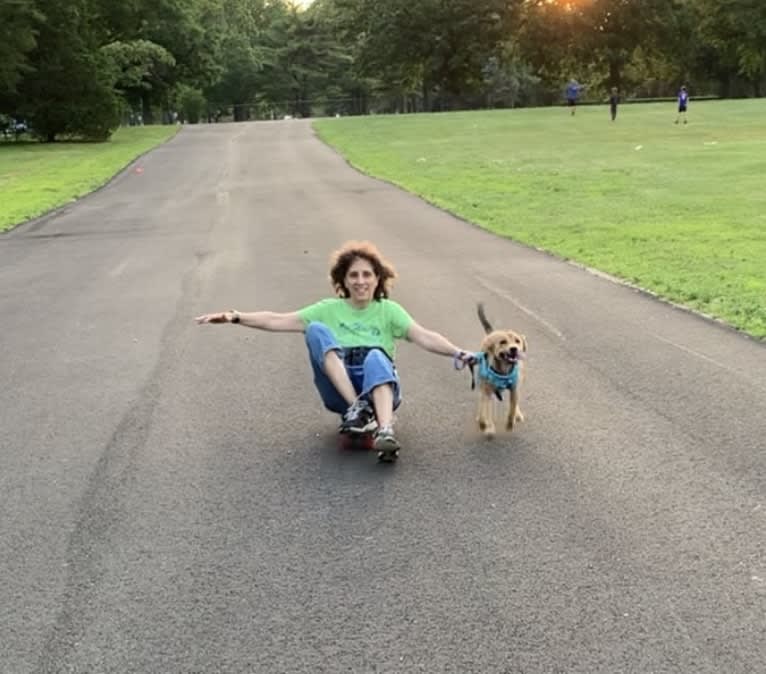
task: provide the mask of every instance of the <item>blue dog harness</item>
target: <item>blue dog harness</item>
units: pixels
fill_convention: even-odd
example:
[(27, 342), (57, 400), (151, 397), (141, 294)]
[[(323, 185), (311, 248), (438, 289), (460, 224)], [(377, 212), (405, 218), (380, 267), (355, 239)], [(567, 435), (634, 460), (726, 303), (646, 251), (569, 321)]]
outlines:
[[(502, 394), (504, 390), (514, 391), (518, 383), (519, 373), (519, 367), (515, 365), (509, 373), (505, 374), (499, 373), (490, 365), (484, 352), (478, 352), (473, 355), (473, 361), (470, 365), (472, 379), (471, 384), (472, 391), (476, 387), (476, 378), (485, 381), (494, 388), (495, 394), (498, 399), (502, 401)], [(478, 372), (476, 376), (474, 374), (474, 364), (478, 365)]]

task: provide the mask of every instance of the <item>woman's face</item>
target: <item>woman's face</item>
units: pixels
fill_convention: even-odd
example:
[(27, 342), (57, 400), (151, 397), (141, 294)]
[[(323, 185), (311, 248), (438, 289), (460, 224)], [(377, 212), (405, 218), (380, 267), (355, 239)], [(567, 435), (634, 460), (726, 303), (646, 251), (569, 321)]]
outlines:
[(374, 292), (378, 285), (379, 278), (375, 273), (373, 266), (367, 259), (358, 257), (354, 259), (348, 269), (344, 280), (344, 284), (349, 293), (352, 304), (356, 305), (363, 306), (370, 302), (374, 297)]

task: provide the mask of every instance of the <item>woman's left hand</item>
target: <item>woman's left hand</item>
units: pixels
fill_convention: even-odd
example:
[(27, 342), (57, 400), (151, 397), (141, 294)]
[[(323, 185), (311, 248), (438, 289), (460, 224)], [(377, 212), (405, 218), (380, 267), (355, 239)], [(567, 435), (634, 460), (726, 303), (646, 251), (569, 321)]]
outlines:
[(454, 365), (456, 369), (461, 369), (467, 365), (473, 365), (476, 361), (475, 355), (471, 352), (466, 351), (462, 350), (458, 350), (453, 356)]

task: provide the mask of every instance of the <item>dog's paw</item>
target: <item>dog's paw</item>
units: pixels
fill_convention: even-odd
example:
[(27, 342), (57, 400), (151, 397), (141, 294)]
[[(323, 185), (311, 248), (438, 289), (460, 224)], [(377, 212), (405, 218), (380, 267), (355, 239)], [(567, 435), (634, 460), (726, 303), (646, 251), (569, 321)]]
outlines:
[(495, 426), (493, 423), (481, 420), (479, 424), (479, 427), (483, 434), (487, 439), (492, 439), (494, 436), (496, 431)]
[(519, 422), (523, 422), (525, 420), (525, 416), (524, 415), (520, 409), (519, 408), (516, 412), (515, 416), (515, 420)]

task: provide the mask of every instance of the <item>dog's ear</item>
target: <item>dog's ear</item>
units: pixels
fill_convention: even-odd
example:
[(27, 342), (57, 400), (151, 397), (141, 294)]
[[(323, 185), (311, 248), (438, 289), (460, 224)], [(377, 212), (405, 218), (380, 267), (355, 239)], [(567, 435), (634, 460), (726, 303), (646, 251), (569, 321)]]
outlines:
[(526, 352), (527, 352), (527, 341), (525, 335), (520, 335), (522, 342), (523, 351)]

